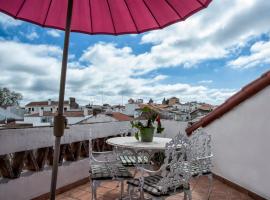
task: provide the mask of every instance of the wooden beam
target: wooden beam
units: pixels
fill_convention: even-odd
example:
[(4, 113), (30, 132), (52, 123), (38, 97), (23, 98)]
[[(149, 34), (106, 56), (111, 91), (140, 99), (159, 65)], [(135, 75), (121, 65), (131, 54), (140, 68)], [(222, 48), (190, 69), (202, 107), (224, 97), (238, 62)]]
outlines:
[(35, 158), (33, 150), (31, 150), (27, 152), (26, 160), (25, 161), (25, 165), (26, 169), (27, 169), (31, 171), (39, 171), (39, 168), (36, 158)]
[(0, 171), (3, 177), (6, 178), (13, 178), (14, 176), (10, 160), (9, 155), (1, 155), (0, 158)]
[(22, 170), (24, 166), (24, 160), (25, 160), (28, 153), (26, 152), (28, 151), (20, 151), (22, 152), (18, 152), (14, 153), (12, 165), (13, 172), (14, 176), (13, 178), (17, 178), (20, 177)]
[(43, 170), (48, 156), (49, 151), (49, 147), (44, 147), (46, 148), (39, 148), (37, 151), (36, 161), (38, 165), (39, 169), (39, 170)]

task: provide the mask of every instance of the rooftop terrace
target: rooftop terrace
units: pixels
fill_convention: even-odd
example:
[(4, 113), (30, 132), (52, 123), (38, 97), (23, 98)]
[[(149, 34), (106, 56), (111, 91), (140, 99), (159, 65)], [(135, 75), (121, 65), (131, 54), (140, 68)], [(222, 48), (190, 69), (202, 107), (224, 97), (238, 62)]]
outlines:
[[(50, 185), (51, 172), (54, 138), (52, 132), (52, 127), (32, 127), (34, 128), (0, 129), (0, 199), (10, 200), (33, 199), (47, 199)], [(214, 166), (213, 171), (215, 176), (211, 198), (219, 200), (229, 199), (268, 199), (267, 186), (268, 174), (262, 172), (267, 171), (268, 160), (261, 156), (256, 157), (257, 153), (255, 150), (260, 151), (268, 148), (261, 139), (247, 132), (230, 135), (230, 137), (234, 137), (234, 142), (227, 143), (227, 139), (228, 132), (223, 133), (223, 129), (219, 127), (215, 129), (209, 128), (204, 129), (213, 136), (213, 149), (214, 157), (213, 162)], [(88, 148), (89, 130), (91, 126), (95, 140), (95, 148), (100, 151), (110, 148), (104, 142), (106, 138), (118, 135), (120, 130), (131, 126), (127, 120), (123, 122), (111, 122), (73, 125), (65, 130), (65, 134), (61, 142), (61, 150), (57, 189), (58, 194), (57, 199), (91, 199), (89, 176), (88, 172), (89, 168)], [(97, 193), (100, 200), (114, 200), (119, 194), (119, 188), (116, 182), (107, 182), (102, 184)], [(162, 123), (165, 129), (163, 137), (172, 137), (180, 132), (184, 133), (188, 123), (168, 120), (163, 120)], [(205, 199), (208, 182), (203, 176), (198, 180), (192, 182), (192, 194), (194, 200)], [(183, 196), (180, 194), (168, 199), (178, 199)], [(258, 141), (262, 145), (250, 145), (250, 141), (254, 144)], [(258, 129), (261, 128), (251, 124), (248, 125)], [(239, 137), (245, 133), (246, 139)], [(240, 146), (246, 150), (239, 149)], [(227, 124), (222, 124), (223, 128)], [(242, 122), (238, 121), (239, 126)], [(234, 133), (233, 130), (228, 133)], [(220, 143), (220, 140), (226, 142)], [(256, 162), (252, 161), (256, 158)], [(240, 165), (240, 169), (236, 167)], [(247, 155), (248, 146), (249, 150)]]
[[(213, 190), (210, 197), (210, 200), (252, 200), (253, 198), (244, 193), (237, 190), (222, 182), (217, 179), (214, 179), (213, 184)], [(61, 200), (87, 200), (91, 199), (90, 183), (87, 183), (80, 185), (58, 195), (56, 199)], [(98, 200), (110, 200), (119, 198), (120, 188), (117, 183), (117, 182), (103, 182), (98, 189)], [(198, 179), (192, 181), (192, 198), (195, 200), (204, 200), (207, 198), (208, 182), (206, 177), (201, 177)], [(183, 193), (176, 195), (168, 198), (168, 200), (176, 200), (183, 199)]]

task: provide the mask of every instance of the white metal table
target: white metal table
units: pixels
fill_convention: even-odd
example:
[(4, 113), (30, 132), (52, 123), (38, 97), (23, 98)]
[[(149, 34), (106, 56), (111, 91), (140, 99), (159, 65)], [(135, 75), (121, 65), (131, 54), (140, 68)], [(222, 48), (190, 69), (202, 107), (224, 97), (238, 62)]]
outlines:
[(136, 140), (137, 139), (133, 136), (128, 136), (130, 137), (116, 137), (108, 139), (106, 142), (111, 145), (115, 147), (118, 147), (132, 149), (136, 151), (137, 150), (160, 151), (165, 150), (166, 144), (167, 143), (171, 141), (171, 138), (154, 137), (153, 140), (153, 142), (143, 142)]
[[(150, 167), (151, 162), (151, 158), (156, 154), (154, 153), (165, 151), (166, 145), (167, 143), (171, 141), (171, 138), (154, 137), (152, 142), (144, 142), (138, 141), (134, 136), (130, 136), (128, 137), (117, 137), (111, 138), (106, 141), (107, 143), (108, 144), (113, 146), (117, 156), (118, 157), (122, 160), (122, 163), (128, 163), (127, 167), (128, 166), (135, 166), (142, 165)], [(135, 175), (137, 171), (138, 170), (135, 170)]]

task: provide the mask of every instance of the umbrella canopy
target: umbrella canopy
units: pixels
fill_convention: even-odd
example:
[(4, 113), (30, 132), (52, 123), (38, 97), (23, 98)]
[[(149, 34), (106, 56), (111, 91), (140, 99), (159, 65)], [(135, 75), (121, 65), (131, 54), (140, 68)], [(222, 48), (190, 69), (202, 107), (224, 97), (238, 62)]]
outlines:
[(178, 21), (184, 20), (189, 16), (203, 8), (207, 7), (211, 0), (74, 0), (0, 0), (0, 11), (9, 15), (15, 18), (37, 24), (41, 26), (65, 30), (65, 36), (62, 63), (60, 83), (58, 114), (54, 119), (54, 127), (55, 143), (53, 165), (52, 174), (50, 199), (55, 199), (58, 167), (61, 139), (64, 133), (65, 120), (63, 106), (64, 100), (66, 76), (68, 56), (69, 37), (71, 31), (76, 32), (80, 32), (90, 34), (107, 34), (116, 35), (132, 33), (141, 33), (149, 30), (160, 29)]
[[(176, 22), (184, 20), (189, 16), (203, 8), (207, 7), (211, 0), (75, 0), (73, 3), (71, 25), (71, 31), (92, 34), (110, 34), (115, 35), (133, 33), (139, 33), (151, 30), (162, 28)], [(1, 11), (15, 18), (37, 24), (41, 26), (65, 30), (67, 13), (68, 1), (66, 0), (0, 0), (0, 11)]]

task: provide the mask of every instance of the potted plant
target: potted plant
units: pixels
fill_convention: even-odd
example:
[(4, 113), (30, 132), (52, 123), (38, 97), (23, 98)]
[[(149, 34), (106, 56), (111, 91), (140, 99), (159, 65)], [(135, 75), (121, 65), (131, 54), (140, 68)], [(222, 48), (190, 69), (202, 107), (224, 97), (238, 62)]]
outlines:
[[(145, 125), (143, 122), (139, 121), (131, 121), (131, 124), (133, 128), (135, 128), (134, 127), (138, 129), (138, 132), (135, 133), (135, 138), (143, 142), (152, 142), (155, 130), (156, 128), (156, 133), (162, 133), (162, 132), (164, 129), (161, 124), (160, 118), (159, 114), (147, 107), (144, 107), (142, 110), (142, 115), (141, 113), (142, 118), (147, 120)], [(157, 122), (157, 126), (153, 125), (156, 123), (154, 122)]]

